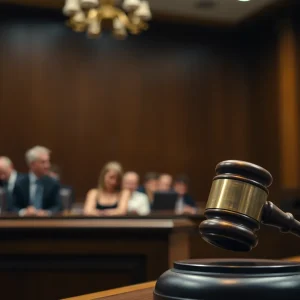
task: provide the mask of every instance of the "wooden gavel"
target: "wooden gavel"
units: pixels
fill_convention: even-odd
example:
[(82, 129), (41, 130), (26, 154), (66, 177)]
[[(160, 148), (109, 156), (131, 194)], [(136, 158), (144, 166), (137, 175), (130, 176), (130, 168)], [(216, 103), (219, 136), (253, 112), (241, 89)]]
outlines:
[(206, 206), (205, 213), (206, 220), (201, 223), (199, 227), (200, 233), (203, 239), (212, 245), (229, 250), (236, 251), (249, 251), (256, 246), (258, 242), (258, 238), (256, 234), (260, 227), (260, 223), (277, 227), (283, 232), (290, 232), (300, 237), (300, 222), (296, 220), (291, 213), (286, 213), (281, 210), (271, 202), (267, 200), (269, 192), (268, 188), (272, 183), (273, 179), (270, 173), (261, 167), (244, 161), (229, 160), (219, 163), (216, 167), (216, 176), (214, 177), (208, 201)]

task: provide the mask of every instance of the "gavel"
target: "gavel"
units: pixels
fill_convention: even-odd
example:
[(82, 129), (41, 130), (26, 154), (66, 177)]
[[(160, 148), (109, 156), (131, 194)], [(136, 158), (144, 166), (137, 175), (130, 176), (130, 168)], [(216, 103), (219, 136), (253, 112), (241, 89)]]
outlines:
[(289, 232), (300, 237), (300, 222), (296, 220), (292, 214), (284, 212), (271, 202), (267, 201), (269, 193), (268, 189), (271, 185), (273, 180), (272, 175), (265, 169), (257, 165), (247, 162), (235, 160), (228, 160), (220, 163), (215, 167), (216, 175), (213, 179), (213, 181), (205, 211), (206, 220), (201, 223), (199, 227), (200, 234), (204, 240), (213, 245), (228, 250), (246, 252), (251, 251), (258, 243), (258, 238), (256, 233), (259, 229), (261, 223), (279, 228), (281, 232), (285, 233)]
[[(300, 237), (300, 222), (294, 219), (292, 214), (283, 212), (268, 199), (269, 192), (268, 188), (272, 183), (272, 176), (268, 171), (257, 165), (242, 161), (229, 160), (219, 163), (216, 167), (216, 175), (213, 179), (212, 185), (205, 211), (206, 220), (201, 223), (199, 227), (200, 233), (204, 240), (215, 246), (234, 251), (250, 251), (257, 245), (258, 239), (256, 234), (260, 227), (261, 223), (277, 227), (283, 232), (290, 232)], [(237, 300), (242, 298), (247, 299), (298, 300), (300, 288), (300, 263), (280, 260), (243, 259), (193, 259), (174, 262), (173, 267), (162, 274), (157, 280), (153, 294), (153, 300), (204, 300), (226, 299)]]

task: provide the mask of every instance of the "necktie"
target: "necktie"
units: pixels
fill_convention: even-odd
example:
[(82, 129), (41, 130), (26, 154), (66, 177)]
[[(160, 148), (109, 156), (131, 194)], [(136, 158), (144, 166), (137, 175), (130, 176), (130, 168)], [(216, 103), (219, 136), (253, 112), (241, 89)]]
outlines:
[(4, 198), (5, 199), (4, 202), (2, 204), (2, 209), (4, 210), (6, 209), (6, 205), (10, 206), (9, 203), (11, 203), (12, 199), (12, 191), (9, 190), (8, 186), (8, 182), (5, 182), (4, 185), (4, 193), (5, 191)]
[(4, 183), (2, 189), (0, 186), (0, 208), (1, 212), (4, 212), (6, 209), (6, 202), (10, 196), (8, 192), (7, 185), (8, 184)]
[(41, 180), (36, 180), (36, 188), (34, 197), (33, 202), (33, 206), (37, 209), (42, 209), (42, 201), (43, 191), (43, 187), (40, 181)]

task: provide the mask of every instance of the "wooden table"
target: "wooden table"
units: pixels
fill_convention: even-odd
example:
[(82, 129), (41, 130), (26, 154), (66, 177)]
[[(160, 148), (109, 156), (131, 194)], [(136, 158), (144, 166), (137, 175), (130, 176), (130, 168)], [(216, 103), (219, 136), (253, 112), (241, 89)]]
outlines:
[(5, 299), (15, 299), (48, 300), (59, 299), (148, 281), (155, 280), (172, 265), (173, 261), (189, 258), (190, 254), (189, 234), (197, 231), (197, 224), (187, 218), (115, 218), (111, 219), (81, 218), (20, 219), (11, 219), (1, 218), (0, 223), (0, 266), (1, 296)]
[(110, 290), (101, 292), (84, 295), (81, 296), (64, 299), (62, 300), (96, 300), (100, 299), (105, 300), (105, 299), (114, 300), (141, 300), (139, 299), (148, 300), (152, 300), (153, 296), (153, 292), (156, 282), (157, 281), (152, 281), (154, 282), (149, 282), (141, 284), (124, 287)]
[(228, 251), (213, 247), (200, 238), (198, 231), (198, 225), (205, 218), (202, 216), (182, 217), (150, 216), (143, 218), (139, 217), (107, 218), (60, 217), (47, 219), (38, 219), (0, 218), (0, 268), (1, 294), (4, 299), (38, 299), (49, 300), (66, 298), (154, 280), (171, 267), (174, 261), (189, 258), (258, 258), (279, 259), (300, 254), (300, 239), (290, 234), (280, 234), (276, 228), (263, 226), (258, 233), (259, 239), (259, 244), (254, 250), (248, 253), (239, 253)]

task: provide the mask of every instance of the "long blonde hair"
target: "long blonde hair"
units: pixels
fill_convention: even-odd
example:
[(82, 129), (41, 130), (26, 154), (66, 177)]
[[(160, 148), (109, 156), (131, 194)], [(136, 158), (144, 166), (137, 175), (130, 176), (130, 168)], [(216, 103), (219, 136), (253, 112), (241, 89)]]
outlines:
[(120, 191), (121, 189), (121, 183), (123, 175), (123, 169), (120, 163), (113, 161), (112, 162), (108, 162), (102, 169), (98, 180), (98, 191), (102, 191), (105, 190), (105, 175), (106, 175), (108, 171), (112, 170), (116, 172), (118, 175), (118, 184), (116, 188), (116, 191)]

